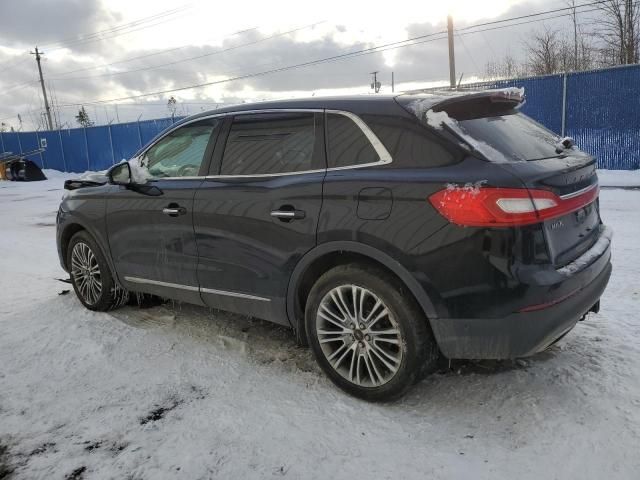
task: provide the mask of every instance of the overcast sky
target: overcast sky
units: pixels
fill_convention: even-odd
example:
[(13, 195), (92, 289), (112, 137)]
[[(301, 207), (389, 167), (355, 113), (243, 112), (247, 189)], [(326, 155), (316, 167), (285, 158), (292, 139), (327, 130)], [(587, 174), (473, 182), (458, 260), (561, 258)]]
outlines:
[[(35, 58), (28, 53), (37, 45), (44, 53), (42, 66), (48, 91), (58, 109), (62, 122), (75, 127), (73, 116), (84, 102), (91, 118), (101, 123), (168, 116), (167, 99), (172, 95), (178, 100), (178, 114), (214, 108), (215, 104), (299, 96), (370, 92), (371, 72), (377, 69), (383, 92), (390, 92), (391, 71), (395, 73), (396, 89), (415, 88), (448, 79), (447, 41), (436, 34), (426, 43), (230, 82), (229, 78), (307, 62), (446, 30), (446, 13), (453, 13), (456, 29), (483, 22), (565, 7), (565, 0), (508, 0), (396, 1), (383, 3), (394, 7), (381, 7), (370, 1), (325, 0), (321, 3), (253, 0), (231, 2), (207, 1), (177, 3), (173, 0), (1, 0), (0, 5), (0, 120), (19, 129), (18, 114), (23, 118), (23, 130), (35, 129), (44, 109)], [(456, 36), (456, 72), (469, 79), (483, 74), (486, 62), (508, 54), (523, 59), (523, 40), (534, 30), (549, 26), (570, 30), (570, 19), (566, 18)], [(211, 86), (127, 100), (120, 100), (94, 105), (95, 100), (110, 100), (209, 82), (222, 82)]]

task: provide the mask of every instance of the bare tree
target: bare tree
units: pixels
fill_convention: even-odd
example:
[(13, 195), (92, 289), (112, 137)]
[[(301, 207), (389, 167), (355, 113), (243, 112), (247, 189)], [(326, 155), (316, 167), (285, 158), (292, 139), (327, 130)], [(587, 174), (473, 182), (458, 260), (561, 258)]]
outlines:
[(526, 67), (520, 63), (509, 52), (501, 59), (487, 62), (485, 66), (485, 73), (488, 78), (493, 79), (504, 79), (515, 78), (526, 75)]
[(174, 96), (172, 96), (168, 99), (167, 106), (167, 107), (171, 115), (172, 121), (174, 120), (177, 108), (177, 101)]
[(561, 42), (559, 32), (546, 27), (541, 31), (533, 32), (530, 39), (524, 42), (528, 58), (527, 64), (530, 71), (533, 75), (543, 75), (556, 73), (561, 71)]
[(640, 58), (640, 3), (636, 0), (607, 0), (598, 7), (602, 15), (598, 18), (594, 28), (594, 35), (601, 43), (600, 51), (601, 63), (605, 65), (620, 65), (638, 63)]
[[(527, 61), (528, 73), (535, 75), (542, 75), (573, 71), (578, 71), (590, 69), (594, 67), (593, 47), (588, 36), (584, 35), (575, 35), (571, 41), (559, 31), (546, 27), (541, 31), (534, 31), (524, 43), (527, 54)], [(576, 29), (580, 28), (576, 23)]]

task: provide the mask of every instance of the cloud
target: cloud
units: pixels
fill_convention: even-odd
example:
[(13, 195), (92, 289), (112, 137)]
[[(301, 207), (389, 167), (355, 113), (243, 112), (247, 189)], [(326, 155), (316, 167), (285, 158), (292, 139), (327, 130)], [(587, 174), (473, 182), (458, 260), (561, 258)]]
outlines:
[(31, 0), (8, 0), (0, 2), (0, 40), (4, 46), (23, 47), (30, 47), (37, 44), (53, 43), (62, 40), (74, 39), (82, 34), (99, 30), (102, 25), (119, 21), (121, 16), (108, 11), (102, 7), (100, 0), (57, 0), (53, 1)]
[[(293, 34), (271, 38), (277, 26), (272, 25), (268, 32), (255, 29), (228, 38), (217, 45), (188, 45), (165, 52), (161, 49), (141, 47), (153, 43), (130, 41), (130, 37), (70, 45), (70, 49), (47, 52), (42, 65), (51, 96), (59, 103), (78, 103), (115, 98), (221, 80), (299, 64), (369, 48), (390, 40), (359, 39), (360, 27), (351, 27), (347, 18), (328, 26), (315, 36)], [(204, 107), (206, 103), (240, 101), (247, 98), (257, 99), (348, 88), (363, 92), (369, 91), (370, 72), (377, 70), (384, 90), (389, 91), (391, 71), (395, 74), (396, 84), (406, 82), (423, 82), (448, 79), (447, 39), (434, 37), (419, 45), (364, 55), (281, 72), (229, 81), (211, 87), (134, 100), (135, 106), (120, 108), (121, 117), (134, 118), (143, 113), (145, 118), (164, 116), (167, 97), (174, 95), (183, 103), (193, 102), (192, 112)], [(0, 48), (0, 111), (0, 118), (22, 113), (25, 120), (38, 118), (42, 103), (35, 62), (26, 50), (36, 44), (44, 45), (71, 38), (78, 38), (85, 33), (105, 29), (123, 22), (121, 14), (108, 11), (99, 0), (66, 0), (51, 2), (21, 0), (0, 2), (0, 45), (14, 49)], [(487, 62), (508, 54), (523, 58), (522, 42), (529, 31), (542, 27), (541, 22), (469, 35), (456, 35), (456, 70), (466, 78), (483, 73)], [(559, 7), (553, 0), (517, 2), (499, 17), (485, 19), (493, 21)], [(445, 23), (414, 22), (408, 12), (404, 38), (428, 35), (446, 29)], [(116, 62), (134, 57), (144, 57), (137, 60), (66, 74), (68, 72)], [(71, 121), (78, 108), (66, 108), (61, 111)], [(104, 114), (105, 121), (115, 109), (111, 105)], [(556, 20), (569, 29), (569, 19)], [(156, 30), (149, 28), (142, 33), (150, 36)], [(458, 22), (456, 28), (461, 29), (469, 24)], [(34, 22), (34, 11), (41, 20)], [(201, 57), (194, 60), (182, 61), (193, 57)]]

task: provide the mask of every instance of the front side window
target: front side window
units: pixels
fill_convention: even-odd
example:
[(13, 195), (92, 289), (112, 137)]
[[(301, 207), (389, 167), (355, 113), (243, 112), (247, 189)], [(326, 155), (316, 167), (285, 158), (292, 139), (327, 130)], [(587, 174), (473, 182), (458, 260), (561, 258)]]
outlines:
[(313, 112), (301, 112), (299, 113), (271, 113), (238, 115), (234, 117), (230, 132), (226, 143), (221, 170), (221, 175), (252, 175), (300, 172), (314, 169), (314, 148), (316, 144), (316, 118)]
[(181, 127), (168, 134), (147, 150), (140, 160), (140, 165), (152, 179), (157, 179), (172, 177), (179, 177), (198, 176), (210, 140), (221, 124), (221, 120), (213, 119)]
[(328, 168), (344, 167), (378, 162), (380, 158), (372, 144), (359, 126), (351, 119), (344, 115), (338, 114), (327, 114), (328, 156)]

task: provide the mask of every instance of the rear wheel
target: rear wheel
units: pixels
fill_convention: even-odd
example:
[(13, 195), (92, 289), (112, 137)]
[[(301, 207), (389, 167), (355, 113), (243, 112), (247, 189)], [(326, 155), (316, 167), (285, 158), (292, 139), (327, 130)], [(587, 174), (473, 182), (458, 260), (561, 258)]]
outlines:
[(74, 290), (81, 303), (88, 309), (98, 311), (106, 311), (124, 304), (128, 299), (128, 292), (117, 285), (112, 275), (107, 262), (95, 241), (86, 231), (80, 231), (72, 237), (67, 249), (67, 262)]
[(309, 343), (320, 366), (334, 383), (352, 395), (371, 401), (391, 400), (400, 396), (427, 371), (435, 366), (438, 356), (437, 346), (428, 327), (426, 318), (411, 296), (397, 279), (381, 269), (357, 264), (335, 267), (320, 277), (310, 292), (305, 311), (306, 329)]

